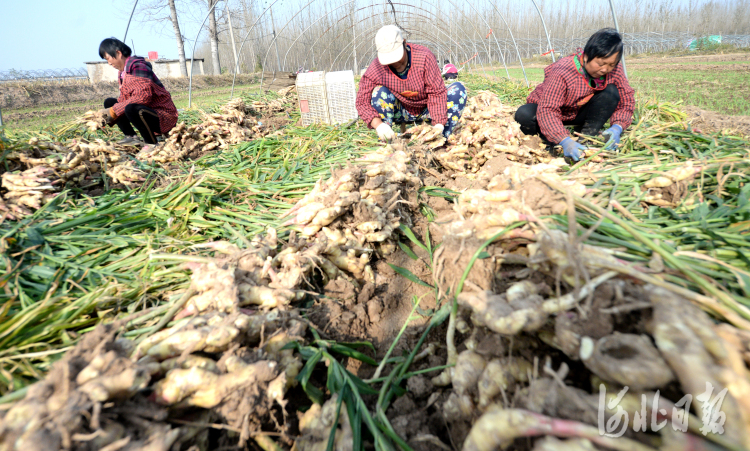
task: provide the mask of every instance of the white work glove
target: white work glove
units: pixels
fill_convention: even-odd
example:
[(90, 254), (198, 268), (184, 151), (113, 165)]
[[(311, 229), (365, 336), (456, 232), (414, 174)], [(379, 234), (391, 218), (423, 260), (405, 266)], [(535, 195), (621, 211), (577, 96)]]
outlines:
[(386, 123), (384, 122), (376, 127), (376, 131), (380, 139), (389, 142), (395, 138), (396, 136), (392, 128)]
[(438, 124), (434, 126), (433, 127), (437, 137), (437, 135), (442, 135), (444, 131), (444, 125), (442, 124)]

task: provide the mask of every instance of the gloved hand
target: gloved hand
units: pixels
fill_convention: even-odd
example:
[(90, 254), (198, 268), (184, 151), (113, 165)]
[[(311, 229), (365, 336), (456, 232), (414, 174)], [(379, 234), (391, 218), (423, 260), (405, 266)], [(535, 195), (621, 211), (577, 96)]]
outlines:
[(112, 125), (115, 123), (115, 119), (113, 118), (111, 114), (110, 109), (106, 108), (99, 110), (99, 114), (105, 119), (107, 125)]
[(614, 150), (619, 146), (621, 134), (622, 134), (623, 130), (621, 126), (617, 124), (615, 124), (601, 134), (607, 141), (604, 148), (607, 150)]
[(384, 141), (389, 142), (396, 137), (396, 135), (390, 125), (389, 125), (384, 122), (382, 124), (378, 125), (375, 129), (376, 132), (378, 132), (378, 137)]
[(564, 156), (569, 158), (576, 162), (580, 160), (582, 156), (581, 151), (587, 149), (587, 147), (578, 143), (570, 138), (571, 137), (567, 137), (559, 143), (562, 147)]
[(438, 135), (442, 135), (444, 131), (444, 125), (442, 124), (435, 124), (437, 125), (433, 126), (433, 130), (435, 131), (436, 136)]

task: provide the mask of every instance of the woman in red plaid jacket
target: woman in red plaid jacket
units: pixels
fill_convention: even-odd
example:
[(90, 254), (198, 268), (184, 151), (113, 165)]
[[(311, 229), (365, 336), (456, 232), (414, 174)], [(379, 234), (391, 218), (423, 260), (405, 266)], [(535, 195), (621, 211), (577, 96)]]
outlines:
[(141, 144), (136, 137), (135, 127), (147, 145), (156, 144), (158, 135), (166, 135), (177, 123), (178, 113), (169, 93), (154, 73), (151, 64), (141, 57), (131, 55), (131, 48), (116, 38), (109, 38), (102, 41), (99, 48), (100, 57), (106, 60), (113, 67), (119, 71), (118, 76), (120, 95), (118, 99), (109, 98), (104, 101), (104, 112), (110, 125), (116, 124), (126, 137), (118, 143), (125, 145)]
[(448, 137), (457, 123), (466, 104), (466, 89), (462, 83), (455, 82), (446, 88), (436, 58), (428, 48), (414, 44), (407, 44), (400, 29), (394, 25), (388, 25), (378, 31), (375, 38), (378, 56), (370, 65), (360, 80), (356, 103), (359, 116), (369, 127), (375, 129), (380, 139), (389, 141), (396, 136), (391, 127), (395, 123), (403, 123), (421, 120), (430, 120), (435, 129)]
[(623, 47), (621, 36), (615, 29), (605, 28), (592, 35), (581, 52), (561, 59), (545, 68), (545, 79), (529, 96), (526, 104), (517, 110), (515, 118), (526, 135), (538, 134), (549, 144), (562, 145), (564, 156), (576, 161), (580, 159), (585, 146), (571, 139), (564, 126), (573, 125), (575, 130), (585, 135), (598, 135), (604, 124), (609, 120), (611, 125), (603, 134), (608, 141), (606, 148), (613, 149), (619, 144), (621, 134), (631, 123), (635, 104), (634, 91), (630, 86), (620, 63)]

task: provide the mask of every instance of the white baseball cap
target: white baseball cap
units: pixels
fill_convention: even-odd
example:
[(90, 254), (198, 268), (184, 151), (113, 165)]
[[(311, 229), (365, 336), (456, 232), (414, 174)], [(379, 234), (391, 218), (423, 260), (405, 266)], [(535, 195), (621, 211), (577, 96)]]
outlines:
[(403, 45), (404, 39), (401, 29), (394, 25), (388, 25), (379, 29), (375, 37), (375, 42), (378, 54), (378, 58), (381, 65), (389, 65), (397, 62), (403, 57), (404, 51)]

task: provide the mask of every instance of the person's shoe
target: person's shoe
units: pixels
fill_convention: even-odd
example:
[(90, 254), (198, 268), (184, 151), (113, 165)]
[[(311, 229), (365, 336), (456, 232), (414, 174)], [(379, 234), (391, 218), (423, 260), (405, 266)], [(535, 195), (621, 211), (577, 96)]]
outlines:
[(117, 145), (126, 146), (139, 146), (143, 145), (143, 142), (138, 139), (137, 137), (133, 136), (126, 136), (125, 138), (117, 142)]

